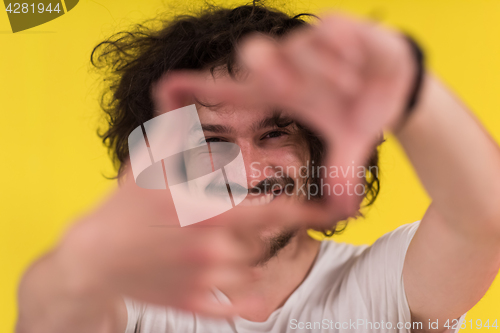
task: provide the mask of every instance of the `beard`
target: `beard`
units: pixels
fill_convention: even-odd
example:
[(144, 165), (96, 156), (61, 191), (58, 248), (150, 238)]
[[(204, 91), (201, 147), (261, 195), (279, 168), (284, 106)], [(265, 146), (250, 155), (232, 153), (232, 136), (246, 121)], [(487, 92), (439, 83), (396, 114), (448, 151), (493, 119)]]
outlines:
[(273, 235), (261, 239), (265, 247), (264, 254), (255, 264), (255, 266), (262, 266), (266, 264), (270, 259), (278, 255), (279, 252), (289, 244), (292, 239), (297, 235), (298, 229), (294, 228), (295, 229), (290, 229), (282, 230)]

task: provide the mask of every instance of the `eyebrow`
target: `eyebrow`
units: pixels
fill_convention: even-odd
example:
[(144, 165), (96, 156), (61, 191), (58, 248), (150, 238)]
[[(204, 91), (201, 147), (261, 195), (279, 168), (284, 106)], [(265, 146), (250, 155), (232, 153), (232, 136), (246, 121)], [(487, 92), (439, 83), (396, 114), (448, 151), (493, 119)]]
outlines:
[(252, 125), (252, 129), (253, 131), (257, 131), (265, 128), (274, 127), (278, 127), (283, 128), (289, 126), (295, 121), (291, 118), (283, 115), (281, 110), (275, 109), (277, 110), (274, 110), (272, 115), (265, 118), (259, 121), (258, 121)]
[[(288, 126), (294, 122), (290, 117), (283, 116), (281, 110), (275, 110), (272, 115), (265, 118), (254, 123), (251, 127), (252, 131), (256, 131), (271, 127), (279, 127), (283, 128)], [(234, 128), (230, 126), (215, 124), (201, 124), (202, 131), (206, 132), (210, 132), (220, 134), (230, 134), (235, 132)]]
[(211, 132), (221, 134), (228, 134), (233, 132), (233, 128), (229, 126), (221, 125), (205, 124), (201, 124), (201, 127), (203, 131)]

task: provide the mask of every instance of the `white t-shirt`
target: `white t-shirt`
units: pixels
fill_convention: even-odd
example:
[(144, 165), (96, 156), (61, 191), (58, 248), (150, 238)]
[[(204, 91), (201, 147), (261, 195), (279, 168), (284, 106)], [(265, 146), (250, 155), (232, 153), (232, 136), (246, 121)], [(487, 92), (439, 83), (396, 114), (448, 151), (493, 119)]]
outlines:
[[(409, 333), (412, 324), (409, 308), (404, 290), (402, 271), (407, 248), (420, 223), (415, 223), (404, 225), (378, 239), (372, 246), (359, 246), (331, 241), (323, 241), (314, 264), (309, 274), (303, 282), (290, 296), (283, 306), (273, 312), (265, 322), (252, 322), (239, 317), (228, 320), (213, 319), (175, 309), (143, 304), (126, 298), (128, 317), (126, 333), (235, 333), (266, 332), (270, 333), (327, 332), (345, 333), (350, 332), (401, 332)], [(216, 291), (214, 295), (219, 302), (229, 302), (228, 298), (220, 291)], [(423, 322), (424, 327), (428, 328), (430, 322)], [(457, 328), (449, 332), (459, 332)]]

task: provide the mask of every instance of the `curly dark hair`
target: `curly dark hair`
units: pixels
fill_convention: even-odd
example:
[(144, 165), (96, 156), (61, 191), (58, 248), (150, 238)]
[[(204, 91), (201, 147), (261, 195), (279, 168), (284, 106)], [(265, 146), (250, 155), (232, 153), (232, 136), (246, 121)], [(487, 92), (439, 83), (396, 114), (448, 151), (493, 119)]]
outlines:
[[(119, 32), (98, 44), (93, 50), (91, 56), (91, 64), (97, 69), (104, 72), (104, 80), (105, 88), (101, 97), (101, 106), (106, 115), (108, 127), (98, 133), (111, 156), (118, 174), (122, 173), (124, 164), (128, 157), (128, 136), (137, 127), (154, 117), (154, 108), (150, 89), (164, 74), (174, 70), (210, 70), (213, 74), (216, 68), (224, 67), (231, 76), (235, 70), (235, 45), (246, 35), (253, 32), (259, 32), (278, 39), (297, 28), (310, 24), (303, 19), (317, 16), (311, 14), (303, 13), (293, 16), (265, 6), (254, 1), (252, 5), (244, 5), (232, 9), (208, 6), (195, 15), (182, 15), (169, 19), (161, 19), (161, 28), (152, 28), (144, 24), (137, 25), (128, 31)], [(297, 124), (302, 130), (309, 144), (310, 158), (317, 166), (321, 164), (325, 151), (324, 144), (320, 138), (304, 126)], [(378, 174), (371, 174), (366, 180), (365, 192), (368, 206), (373, 203), (379, 192), (380, 184)], [(377, 170), (378, 155), (375, 149), (367, 165)], [(327, 237), (340, 230), (323, 231)], [(318, 182), (318, 178), (308, 179), (311, 183)]]

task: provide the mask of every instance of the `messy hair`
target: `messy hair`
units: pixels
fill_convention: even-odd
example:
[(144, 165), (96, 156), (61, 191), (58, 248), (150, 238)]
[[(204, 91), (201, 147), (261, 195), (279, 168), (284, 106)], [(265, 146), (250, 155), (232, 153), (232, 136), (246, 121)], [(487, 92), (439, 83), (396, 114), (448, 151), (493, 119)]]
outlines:
[[(146, 23), (137, 25), (129, 30), (116, 33), (100, 43), (93, 50), (91, 56), (91, 64), (97, 69), (104, 72), (104, 87), (101, 99), (101, 105), (106, 117), (106, 127), (97, 132), (107, 148), (118, 174), (121, 174), (129, 153), (128, 146), (128, 136), (137, 127), (154, 117), (154, 108), (151, 92), (152, 86), (165, 74), (175, 70), (209, 70), (213, 74), (217, 68), (223, 67), (229, 75), (233, 75), (236, 68), (236, 46), (241, 39), (248, 34), (257, 32), (279, 39), (295, 29), (308, 25), (306, 20), (316, 16), (305, 13), (291, 15), (265, 6), (254, 1), (254, 3), (233, 8), (222, 8), (214, 6), (208, 6), (195, 15), (181, 15), (161, 20), (160, 25), (154, 28)], [(320, 138), (304, 126), (298, 124), (304, 134), (309, 146), (311, 160), (318, 166), (322, 163), (326, 147)], [(368, 205), (373, 203), (378, 194), (380, 185), (378, 174), (372, 174), (366, 180), (366, 197)], [(377, 167), (378, 156), (375, 150), (368, 163), (369, 167)], [(329, 237), (336, 230), (323, 232)], [(320, 179), (309, 179), (312, 184)]]

